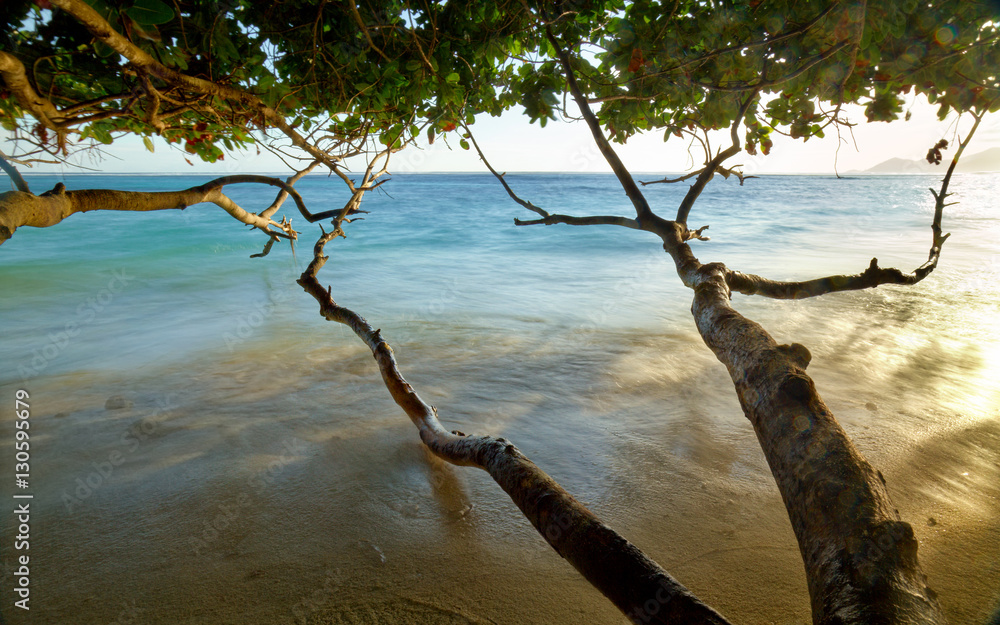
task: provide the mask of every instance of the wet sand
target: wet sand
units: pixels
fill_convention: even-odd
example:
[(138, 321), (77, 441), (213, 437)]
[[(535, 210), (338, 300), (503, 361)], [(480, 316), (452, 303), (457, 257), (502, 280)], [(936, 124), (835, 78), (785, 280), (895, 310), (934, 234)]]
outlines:
[[(371, 357), (350, 335), (317, 322), (314, 335), (249, 341), (231, 353), (214, 350), (186, 362), (138, 367), (128, 373), (84, 370), (41, 378), (32, 383), (33, 482), (39, 484), (33, 509), (31, 617), (3, 606), (6, 623), (148, 624), (309, 623), (626, 623), (626, 619), (551, 550), (483, 471), (446, 465), (424, 451), (414, 429), (381, 388)], [(622, 331), (559, 338), (572, 352), (511, 333), (484, 336), (477, 327), (447, 327), (395, 341), (404, 372), (450, 427), (505, 436), (603, 518), (736, 624), (802, 624), (811, 621), (803, 570), (789, 522), (751, 428), (740, 412), (725, 371), (690, 331), (656, 334)], [(920, 376), (875, 357), (844, 356), (845, 348), (833, 339), (816, 347), (811, 372), (827, 401), (863, 453), (884, 473), (897, 508), (916, 530), (923, 564), (952, 624), (983, 623), (1000, 597), (1000, 418), (996, 386), (971, 384), (990, 373), (988, 353), (975, 366), (940, 359), (937, 378), (918, 357)], [(111, 396), (121, 396), (128, 408), (106, 409)]]

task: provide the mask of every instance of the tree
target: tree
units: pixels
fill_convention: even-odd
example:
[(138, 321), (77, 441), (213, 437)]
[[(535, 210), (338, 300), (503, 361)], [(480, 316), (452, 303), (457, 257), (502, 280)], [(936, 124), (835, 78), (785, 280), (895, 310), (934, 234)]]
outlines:
[[(860, 274), (781, 283), (698, 260), (691, 246), (705, 231), (687, 227), (696, 200), (715, 175), (743, 175), (724, 163), (743, 150), (769, 152), (774, 131), (805, 139), (846, 125), (839, 112), (845, 103), (864, 103), (869, 120), (890, 121), (902, 112), (901, 94), (916, 92), (939, 104), (942, 117), (955, 110), (979, 120), (1000, 108), (1000, 48), (991, 5), (961, 2), (919, 3), (641, 2), (452, 3), (412, 5), (404, 2), (274, 5), (139, 0), (116, 4), (52, 0), (52, 14), (13, 2), (4, 25), (20, 32), (10, 50), (0, 52), (0, 71), (9, 94), (0, 105), (3, 123), (26, 147), (12, 159), (66, 158), (78, 139), (110, 144), (116, 133), (159, 134), (206, 161), (255, 141), (248, 128), (272, 132), (262, 145), (300, 163), (290, 181), (238, 175), (172, 194), (54, 190), (36, 197), (24, 186), (0, 197), (0, 243), (22, 226), (50, 227), (74, 212), (93, 210), (160, 210), (209, 201), (267, 235), (264, 255), (278, 238), (298, 239), (288, 220), (271, 219), (288, 194), (308, 221), (331, 220), (298, 283), (319, 302), (323, 317), (348, 325), (372, 348), (388, 391), (415, 423), (425, 444), (443, 459), (488, 470), (547, 541), (634, 622), (693, 623), (728, 622), (595, 516), (505, 440), (448, 431), (403, 378), (381, 333), (354, 312), (338, 305), (318, 280), (326, 245), (344, 233), (368, 191), (383, 183), (391, 156), (421, 135), (458, 134), (461, 147), (474, 147), (513, 199), (539, 216), (519, 225), (617, 225), (656, 235), (694, 296), (692, 312), (704, 341), (729, 371), (744, 411), (755, 429), (785, 502), (805, 565), (815, 623), (931, 623), (944, 621), (919, 565), (913, 529), (896, 514), (881, 475), (858, 453), (805, 372), (812, 356), (802, 344), (778, 345), (762, 327), (739, 314), (729, 302), (732, 291), (787, 300), (890, 284), (915, 285), (935, 270), (946, 238), (942, 223), (952, 171), (972, 134), (963, 139), (938, 191), (928, 262), (909, 273), (872, 264)], [(476, 113), (496, 113), (517, 104), (543, 125), (560, 113), (560, 95), (570, 97), (635, 209), (635, 217), (555, 215), (519, 197), (475, 142), (471, 131)], [(611, 145), (644, 130), (663, 132), (665, 138), (690, 136), (704, 147), (705, 161), (672, 220), (655, 213)], [(341, 210), (312, 214), (292, 187), (297, 177), (316, 165), (328, 168), (348, 186), (352, 197)], [(283, 189), (277, 201), (258, 215), (246, 212), (220, 191), (234, 182), (264, 183)], [(345, 158), (368, 155), (369, 162), (359, 184), (343, 171)], [(726, 149), (712, 149), (713, 131), (729, 130)], [(928, 156), (940, 161), (940, 144)]]

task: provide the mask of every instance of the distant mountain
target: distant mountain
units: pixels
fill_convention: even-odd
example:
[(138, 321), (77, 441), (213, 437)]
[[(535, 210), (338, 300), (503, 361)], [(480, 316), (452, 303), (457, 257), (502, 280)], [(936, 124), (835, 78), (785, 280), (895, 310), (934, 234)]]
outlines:
[[(889, 174), (908, 173), (944, 173), (950, 162), (948, 152), (944, 151), (944, 159), (941, 165), (932, 165), (924, 159), (909, 160), (900, 158), (892, 158), (859, 173)], [(962, 173), (989, 172), (1000, 172), (1000, 147), (996, 147), (971, 155), (964, 156), (960, 161), (956, 171)]]
[(959, 162), (958, 171), (967, 172), (1000, 172), (1000, 147), (996, 147), (964, 158)]

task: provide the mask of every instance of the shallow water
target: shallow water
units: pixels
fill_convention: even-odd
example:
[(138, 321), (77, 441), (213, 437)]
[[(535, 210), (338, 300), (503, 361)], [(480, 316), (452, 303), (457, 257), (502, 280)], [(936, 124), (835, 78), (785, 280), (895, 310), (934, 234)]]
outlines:
[[(264, 241), (211, 206), (146, 215), (85, 214), (46, 230), (22, 229), (0, 249), (0, 395), (9, 403), (18, 387), (31, 391), (32, 457), (31, 618), (12, 608), (10, 591), (0, 591), (3, 617), (10, 623), (625, 623), (624, 618), (548, 547), (485, 472), (447, 465), (425, 453), (411, 424), (386, 395), (370, 355), (353, 334), (318, 317), (316, 304), (294, 284), (311, 242), (306, 235), (296, 257), (285, 246), (264, 259), (249, 259)], [(327, 249), (332, 259), (321, 275), (339, 302), (365, 315), (390, 340), (407, 378), (453, 429), (505, 436), (577, 497), (735, 623), (806, 623), (810, 618), (802, 566), (780, 497), (724, 369), (700, 341), (689, 315), (690, 299), (654, 238), (620, 228), (513, 227), (519, 211), (491, 178), (477, 175), (401, 176), (365, 206), (373, 212)], [(736, 306), (783, 342), (803, 342), (814, 354), (810, 370), (823, 396), (860, 449), (885, 475), (895, 503), (917, 533), (925, 569), (953, 623), (981, 623), (1000, 597), (1000, 337), (997, 327), (1000, 259), (997, 176), (964, 176), (953, 184), (961, 204), (949, 208), (944, 228), (951, 233), (940, 268), (921, 284), (786, 303), (735, 296)], [(924, 261), (929, 240), (932, 177), (766, 177), (743, 186), (713, 182), (691, 220), (711, 224), (712, 241), (695, 245), (699, 258), (775, 278), (800, 279), (865, 269), (872, 256), (908, 271)], [(520, 194), (551, 211), (628, 214), (624, 196), (607, 176), (511, 175)], [(203, 182), (195, 177), (66, 177), (69, 188), (171, 189)], [(312, 176), (298, 186), (314, 211), (345, 201), (337, 182)], [(653, 206), (674, 206), (684, 189), (661, 185), (647, 188)], [(250, 211), (267, 200), (251, 186), (232, 193)], [(57, 181), (40, 175), (29, 180), (38, 191)], [(3, 440), (13, 440), (12, 419), (3, 418)], [(122, 396), (128, 408), (106, 409), (112, 396)], [(15, 555), (5, 539), (4, 561)]]

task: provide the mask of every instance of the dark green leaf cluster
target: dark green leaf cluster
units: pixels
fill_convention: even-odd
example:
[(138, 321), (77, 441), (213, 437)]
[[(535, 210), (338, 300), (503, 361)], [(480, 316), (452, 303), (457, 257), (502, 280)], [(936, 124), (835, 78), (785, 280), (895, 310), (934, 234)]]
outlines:
[(593, 40), (603, 48), (598, 69), (581, 69), (590, 97), (603, 102), (599, 117), (616, 140), (623, 141), (641, 129), (663, 129), (665, 138), (685, 130), (725, 128), (733, 124), (747, 98), (756, 98), (745, 114), (747, 149), (770, 146), (770, 130), (780, 128), (797, 138), (820, 137), (841, 103), (864, 104), (869, 121), (889, 121), (900, 118), (908, 92), (925, 93), (941, 106), (942, 117), (950, 111), (995, 110), (1000, 104), (1000, 45), (994, 20), (1000, 20), (996, 2), (875, 0), (866, 2), (745, 1), (633, 2), (592, 32), (575, 32), (576, 40)]
[[(137, 68), (113, 51), (68, 14), (24, 0), (6, 0), (2, 21), (11, 34), (0, 46), (22, 63), (35, 90), (66, 115), (62, 123), (79, 137), (109, 144), (118, 133), (159, 134), (209, 162), (252, 141), (251, 129), (269, 127), (259, 103), (274, 110), (309, 141), (330, 150), (359, 151), (370, 138), (397, 149), (425, 127), (430, 138), (458, 129), (479, 113), (499, 114), (517, 104), (542, 124), (558, 116), (567, 88), (565, 73), (544, 33), (547, 27), (570, 54), (583, 95), (599, 106), (599, 119), (613, 139), (623, 142), (640, 131), (653, 130), (671, 136), (741, 124), (748, 151), (769, 150), (773, 130), (804, 138), (822, 135), (843, 103), (862, 103), (870, 120), (889, 121), (902, 115), (906, 94), (926, 94), (942, 113), (1000, 108), (1000, 14), (996, 3), (964, 0), (803, 2), (791, 0), (614, 0), (413, 2), (392, 0), (253, 2), (246, 0), (87, 0), (118, 32), (165, 67), (187, 76), (234, 88), (257, 98), (221, 97)], [(35, 123), (8, 90), (0, 100), (0, 122), (43, 145), (52, 140), (51, 129)]]

